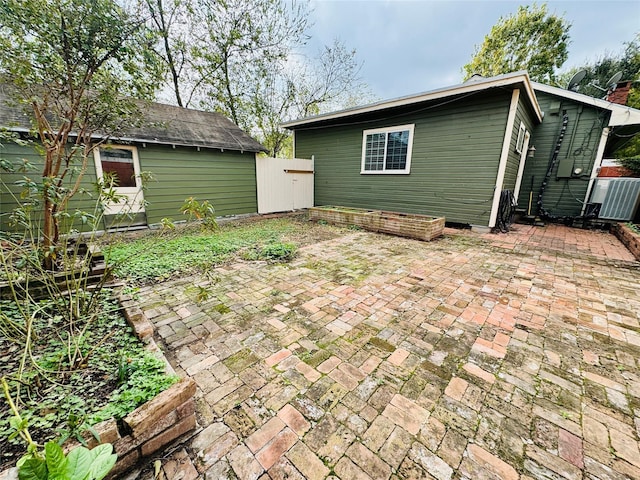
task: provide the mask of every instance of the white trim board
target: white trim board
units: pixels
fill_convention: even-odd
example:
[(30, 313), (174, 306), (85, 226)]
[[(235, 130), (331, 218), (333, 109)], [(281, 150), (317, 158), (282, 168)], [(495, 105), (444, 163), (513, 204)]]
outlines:
[(430, 91), (375, 103), (367, 105), (310, 117), (284, 122), (280, 126), (284, 128), (291, 128), (329, 120), (349, 117), (354, 115), (385, 110), (391, 108), (402, 106), (464, 94), (476, 92), (492, 88), (513, 86), (517, 84), (523, 85), (538, 121), (542, 122), (542, 113), (533, 89), (532, 83), (526, 71), (520, 71), (488, 78), (470, 81), (460, 84)]
[(611, 111), (611, 117), (607, 126), (616, 126), (640, 124), (640, 110), (582, 94), (575, 92), (535, 82), (531, 82), (533, 86), (534, 90), (543, 92), (572, 100), (580, 103), (599, 108)]
[(504, 133), (502, 150), (494, 190), (494, 195), (488, 227), (492, 228), (495, 227), (498, 213), (500, 198), (506, 170), (513, 132), (520, 92), (517, 88), (513, 90), (506, 128)]

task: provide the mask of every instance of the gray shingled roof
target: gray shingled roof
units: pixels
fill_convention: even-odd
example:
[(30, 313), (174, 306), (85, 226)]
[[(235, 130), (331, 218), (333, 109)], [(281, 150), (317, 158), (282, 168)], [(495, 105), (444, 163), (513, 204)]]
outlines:
[[(141, 108), (145, 114), (145, 125), (139, 128), (134, 128), (114, 139), (129, 142), (149, 143), (212, 148), (236, 151), (259, 152), (267, 149), (240, 128), (221, 114), (190, 109), (157, 103), (152, 103)], [(29, 117), (22, 108), (12, 103), (7, 95), (7, 91), (0, 87), (0, 126), (11, 130), (28, 131), (31, 127)]]

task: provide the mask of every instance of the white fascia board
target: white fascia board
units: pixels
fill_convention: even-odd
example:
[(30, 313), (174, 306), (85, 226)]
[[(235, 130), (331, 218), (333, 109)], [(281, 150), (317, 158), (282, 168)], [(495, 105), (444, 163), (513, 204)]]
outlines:
[(512, 73), (434, 90), (414, 95), (383, 101), (368, 105), (290, 121), (280, 124), (284, 128), (291, 128), (296, 126), (312, 124), (318, 122), (352, 116), (365, 113), (374, 112), (407, 105), (485, 90), (490, 88), (510, 86), (518, 83), (522, 83), (531, 103), (538, 122), (542, 122), (542, 114), (531, 82), (527, 73), (522, 71)]
[(611, 114), (608, 126), (619, 126), (640, 124), (640, 110), (630, 107), (611, 102), (575, 92), (535, 82), (532, 82), (534, 90), (539, 91), (569, 99), (584, 104), (598, 108), (609, 110)]
[(519, 99), (520, 89), (514, 88), (512, 95), (505, 131), (503, 138), (503, 142), (494, 191), (494, 195), (492, 205), (488, 227), (493, 228), (496, 226), (500, 199), (506, 171), (511, 143)]

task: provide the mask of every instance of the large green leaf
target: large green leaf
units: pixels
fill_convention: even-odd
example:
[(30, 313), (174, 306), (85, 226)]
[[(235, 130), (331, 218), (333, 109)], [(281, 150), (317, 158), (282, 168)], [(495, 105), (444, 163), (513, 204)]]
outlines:
[(106, 476), (116, 463), (117, 455), (112, 454), (112, 445), (107, 443), (99, 445), (90, 451), (93, 458), (91, 466), (91, 478), (97, 480), (101, 480)]
[(67, 457), (67, 461), (66, 476), (68, 480), (84, 480), (89, 474), (91, 470), (92, 458), (93, 458), (89, 450), (85, 447), (79, 446), (70, 451)]
[(59, 477), (60, 478), (64, 478), (67, 465), (67, 460), (61, 447), (55, 441), (50, 441), (45, 444), (45, 449), (46, 465), (48, 470), (49, 478)]
[(18, 472), (18, 476), (19, 480), (47, 480), (48, 477), (47, 472), (47, 467), (45, 461), (37, 458), (28, 458), (20, 467)]

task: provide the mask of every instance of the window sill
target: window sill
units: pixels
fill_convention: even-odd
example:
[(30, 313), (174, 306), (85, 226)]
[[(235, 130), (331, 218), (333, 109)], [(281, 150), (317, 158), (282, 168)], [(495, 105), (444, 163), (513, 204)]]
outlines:
[(399, 170), (395, 171), (393, 170), (387, 170), (385, 171), (361, 171), (360, 174), (363, 175), (409, 175), (411, 171)]

